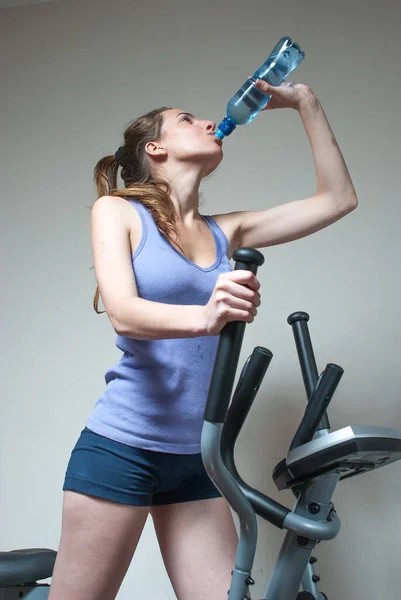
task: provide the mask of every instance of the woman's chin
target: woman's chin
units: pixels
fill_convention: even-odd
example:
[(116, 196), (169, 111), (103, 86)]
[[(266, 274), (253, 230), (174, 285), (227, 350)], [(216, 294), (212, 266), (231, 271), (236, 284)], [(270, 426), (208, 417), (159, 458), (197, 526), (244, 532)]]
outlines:
[(223, 157), (223, 153), (222, 149), (218, 147), (218, 153), (214, 153), (214, 155), (213, 156), (209, 156), (207, 160), (205, 160), (205, 170), (206, 174), (205, 176), (209, 175), (219, 166), (222, 161)]

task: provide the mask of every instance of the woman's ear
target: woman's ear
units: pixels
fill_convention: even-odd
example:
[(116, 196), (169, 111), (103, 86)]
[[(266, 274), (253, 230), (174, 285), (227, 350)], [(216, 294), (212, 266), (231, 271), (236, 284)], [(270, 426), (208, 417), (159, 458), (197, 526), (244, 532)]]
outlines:
[(160, 157), (164, 156), (168, 153), (167, 152), (164, 146), (160, 143), (156, 141), (149, 141), (145, 146), (145, 150), (149, 156), (156, 158), (156, 157)]

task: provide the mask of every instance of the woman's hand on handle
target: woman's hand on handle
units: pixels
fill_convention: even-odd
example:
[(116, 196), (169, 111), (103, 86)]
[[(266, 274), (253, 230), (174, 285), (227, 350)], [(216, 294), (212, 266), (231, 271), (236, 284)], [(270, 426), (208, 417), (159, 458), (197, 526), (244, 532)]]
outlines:
[(252, 272), (245, 270), (235, 270), (231, 272), (224, 273), (219, 276), (209, 301), (203, 308), (203, 318), (205, 322), (205, 329), (209, 335), (218, 335), (226, 324), (233, 321), (244, 321), (248, 323), (252, 323), (257, 313), (257, 308), (261, 303), (261, 297), (259, 292), (260, 284), (257, 278)]

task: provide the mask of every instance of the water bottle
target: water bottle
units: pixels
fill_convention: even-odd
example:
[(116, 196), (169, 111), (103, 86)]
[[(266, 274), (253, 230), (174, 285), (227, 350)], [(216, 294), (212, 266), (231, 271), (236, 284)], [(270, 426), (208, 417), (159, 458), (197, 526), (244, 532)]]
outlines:
[(257, 69), (252, 77), (248, 78), (236, 94), (232, 97), (227, 106), (227, 115), (221, 122), (216, 130), (215, 135), (221, 140), (226, 136), (230, 135), (237, 125), (250, 123), (271, 98), (271, 94), (266, 94), (256, 87), (255, 83), (257, 79), (261, 79), (272, 85), (278, 85), (303, 61), (305, 54), (297, 43), (292, 42), (291, 37), (283, 37), (276, 45), (267, 59), (259, 69)]

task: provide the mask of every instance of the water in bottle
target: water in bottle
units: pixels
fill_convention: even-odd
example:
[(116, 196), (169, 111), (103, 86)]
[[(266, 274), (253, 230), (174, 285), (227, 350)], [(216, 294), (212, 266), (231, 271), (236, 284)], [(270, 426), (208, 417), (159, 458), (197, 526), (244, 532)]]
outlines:
[(257, 79), (261, 79), (272, 85), (278, 85), (303, 61), (305, 54), (297, 43), (292, 42), (291, 37), (283, 37), (276, 45), (267, 59), (260, 68), (256, 70), (252, 77), (248, 78), (236, 94), (232, 97), (227, 106), (227, 115), (220, 123), (215, 133), (218, 138), (222, 139), (226, 136), (230, 135), (237, 125), (250, 123), (271, 98), (271, 95), (264, 93), (256, 87), (255, 83)]

